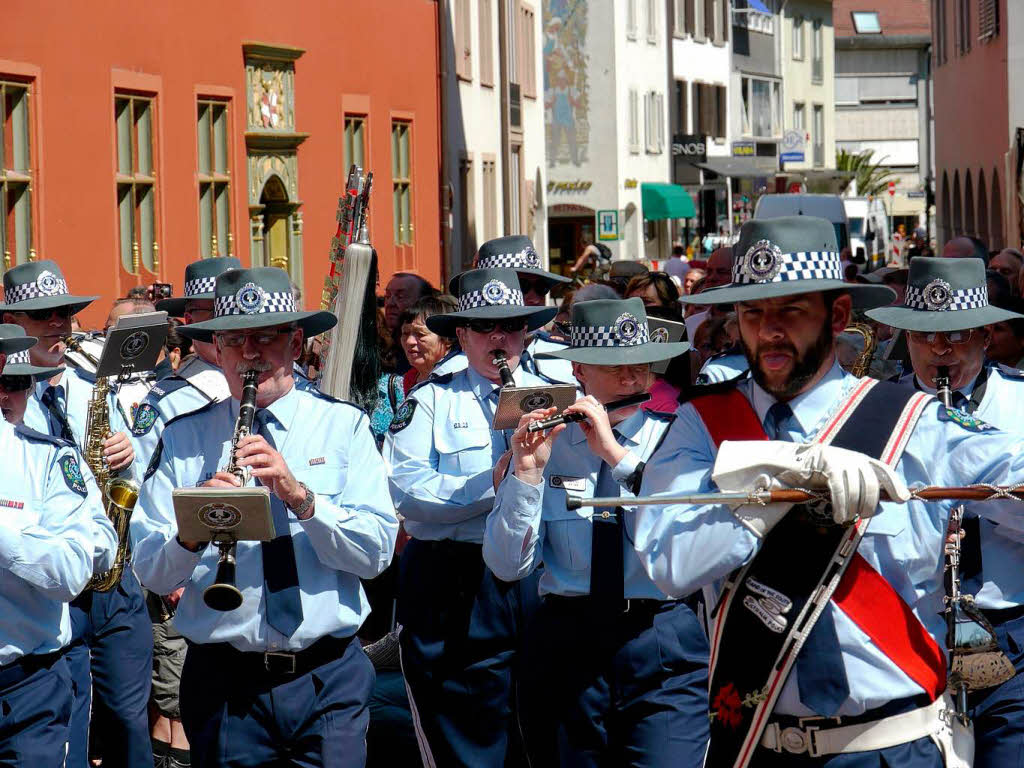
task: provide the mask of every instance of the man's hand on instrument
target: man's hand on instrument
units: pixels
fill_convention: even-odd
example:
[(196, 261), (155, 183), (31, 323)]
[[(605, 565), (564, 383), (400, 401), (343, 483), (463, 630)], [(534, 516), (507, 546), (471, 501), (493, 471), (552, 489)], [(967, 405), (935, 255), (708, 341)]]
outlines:
[(604, 461), (611, 467), (616, 466), (628, 453), (627, 449), (620, 445), (615, 436), (610, 423), (608, 414), (604, 406), (592, 396), (587, 395), (574, 403), (566, 409), (566, 413), (582, 413), (586, 418), (578, 424), (585, 435), (588, 446), (593, 453)]
[(250, 468), (253, 477), (258, 479), (289, 508), (296, 508), (304, 501), (306, 492), (293, 475), (279, 452), (271, 446), (262, 435), (250, 434), (240, 440), (236, 450), (236, 463), (240, 466)]
[(106, 460), (109, 468), (112, 472), (120, 471), (131, 464), (136, 457), (130, 440), (124, 432), (117, 432), (107, 437), (103, 443), (103, 456)]
[(526, 429), (531, 422), (551, 418), (557, 411), (556, 407), (538, 409), (522, 416), (511, 440), (512, 459), (515, 476), (524, 482), (535, 486), (543, 481), (543, 471), (550, 457), (553, 440), (565, 429), (566, 425), (559, 425), (547, 431), (530, 432)]

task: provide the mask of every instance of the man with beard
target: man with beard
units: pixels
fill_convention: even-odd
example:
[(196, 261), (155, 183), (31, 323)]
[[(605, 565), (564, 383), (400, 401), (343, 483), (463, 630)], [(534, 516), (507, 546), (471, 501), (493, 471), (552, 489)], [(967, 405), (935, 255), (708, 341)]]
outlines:
[[(230, 269), (216, 279), (213, 319), (182, 327), (183, 334), (214, 345), (232, 397), (174, 419), (165, 428), (131, 522), (136, 568), (145, 586), (162, 595), (183, 588), (174, 624), (189, 641), (180, 687), (181, 714), (195, 767), (285, 764), (361, 768), (366, 760), (367, 703), (375, 675), (354, 634), (370, 612), (359, 578), (372, 579), (386, 568), (394, 550), (398, 526), (387, 492), (386, 471), (362, 410), (319, 393), (295, 388), (293, 366), (307, 337), (327, 331), (338, 322), (333, 313), (297, 311), (286, 272), (276, 268)], [(235, 551), (237, 584), (243, 600), (235, 610), (217, 612), (205, 604), (202, 592), (216, 580), (218, 552), (207, 543), (179, 539), (171, 490), (199, 485), (227, 489), (242, 485), (237, 476), (225, 470), (231, 459), (269, 491), (276, 538), (268, 542), (239, 541)], [(252, 433), (233, 443), (245, 371), (259, 371)]]
[(547, 323), (555, 315), (555, 307), (526, 307), (516, 273), (509, 269), (474, 269), (458, 275), (458, 311), (426, 318), (428, 328), (439, 335), (458, 338), (469, 367), (431, 378), (414, 389), (398, 410), (386, 436), (384, 454), (390, 464), (392, 497), (411, 538), (401, 557), (398, 599), (402, 661), (424, 764), (492, 768), (516, 764), (512, 739), (517, 730), (513, 705), (513, 670), (521, 625), (538, 598), (535, 577), (510, 585), (500, 581), (485, 567), (481, 549), (486, 517), (494, 502), (492, 471), (508, 448), (512, 430), (495, 430), (491, 427), (503, 380), (494, 359), (501, 352), (517, 386), (544, 386), (548, 382), (523, 370), (520, 362), (527, 333)]
[[(71, 602), (70, 613), (75, 642), (67, 654), (76, 687), (67, 765), (73, 768), (87, 768), (90, 720), (102, 726), (104, 764), (111, 768), (152, 763), (147, 710), (152, 662), (152, 637), (142, 589), (131, 567), (125, 567), (119, 585), (105, 593), (88, 589)], [(32, 365), (53, 369), (65, 363), (65, 339), (71, 335), (71, 318), (97, 297), (71, 295), (58, 263), (42, 260), (14, 266), (4, 274), (5, 303), (0, 306), (4, 321), (17, 324), (40, 340), (29, 352)], [(40, 432), (68, 440), (84, 451), (88, 440), (86, 428), (95, 379), (94, 373), (70, 364), (50, 379), (38, 381), (24, 413), (25, 425)], [(129, 473), (134, 456), (123, 411), (116, 398), (116, 387), (112, 387), (106, 403), (113, 434), (103, 441), (103, 457), (113, 475)]]
[[(811, 216), (749, 221), (741, 232), (732, 284), (688, 299), (702, 303), (735, 303), (744, 348), (753, 376), (682, 405), (663, 445), (647, 464), (639, 495), (796, 488), (829, 492), (800, 505), (687, 499), (638, 509), (635, 548), (651, 577), (666, 594), (681, 595), (707, 584), (712, 612), (709, 701), (712, 719), (708, 767), (786, 765), (839, 767), (968, 765), (968, 736), (946, 691), (946, 672), (942, 561), (952, 500), (925, 503), (908, 492), (910, 486), (1014, 485), (1024, 480), (1024, 442), (973, 417), (949, 410), (913, 388), (849, 376), (837, 364), (833, 338), (847, 326), (852, 308), (888, 305), (893, 293), (885, 286), (845, 284), (832, 225)], [(1015, 500), (997, 499), (977, 506), (978, 512), (1020, 535), (1024, 522)], [(879, 504), (883, 488), (891, 500)]]
[[(1024, 372), (985, 360), (993, 324), (1021, 321), (1022, 315), (988, 304), (984, 266), (978, 259), (917, 258), (910, 261), (909, 281), (903, 306), (878, 308), (867, 312), (872, 319), (906, 331), (913, 371), (903, 380), (920, 389), (934, 394), (940, 366), (947, 368), (953, 406), (963, 412), (963, 418), (980, 418), (998, 428), (1019, 434), (1024, 427)], [(1020, 687), (1024, 666), (1024, 545), (1003, 527), (978, 517), (985, 505), (968, 505), (964, 519), (960, 571), (962, 587), (996, 630), (1000, 648), (1017, 670), (1017, 678), (974, 692), (970, 702), (976, 744), (975, 767), (994, 768), (1016, 764), (1024, 750), (1024, 696)]]

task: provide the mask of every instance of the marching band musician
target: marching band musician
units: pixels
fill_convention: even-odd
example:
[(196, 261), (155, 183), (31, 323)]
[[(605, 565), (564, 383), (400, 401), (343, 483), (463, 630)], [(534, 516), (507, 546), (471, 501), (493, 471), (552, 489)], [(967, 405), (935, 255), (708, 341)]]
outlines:
[(108, 570), (113, 564), (118, 538), (104, 511), (100, 495), (72, 443), (30, 429), (18, 423), (32, 385), (32, 374), (46, 372), (21, 359), (8, 366), (10, 356), (26, 351), (38, 341), (14, 325), (0, 325), (0, 401), (5, 419), (0, 421), (0, 451), (5, 459), (0, 469), (0, 507), (4, 512), (4, 522), (0, 529), (0, 600), (5, 621), (0, 628), (0, 696), (4, 706), (0, 734), (0, 763), (13, 766), (64, 766), (69, 744), (73, 701), (73, 680), (65, 655), (73, 635), (67, 603), (82, 591), (95, 570)]
[[(849, 376), (837, 365), (833, 338), (847, 326), (852, 306), (883, 306), (894, 296), (885, 286), (845, 284), (832, 226), (824, 220), (804, 216), (747, 222), (742, 228), (731, 284), (685, 299), (697, 303), (736, 303), (742, 341), (753, 376), (682, 405), (663, 445), (646, 466), (640, 495), (764, 487), (828, 488), (829, 504), (669, 504), (638, 509), (635, 547), (650, 576), (668, 594), (682, 594), (721, 578), (711, 627), (710, 690), (711, 738), (707, 765), (900, 766), (970, 765), (970, 740), (947, 695), (942, 557), (953, 500), (926, 503), (911, 497), (907, 487), (922, 485), (1016, 484), (1024, 480), (1024, 447), (1020, 439), (942, 405), (912, 388)], [(998, 499), (975, 505), (976, 512), (1019, 533), (1024, 527), (1017, 501)], [(969, 298), (971, 292), (936, 284), (930, 300), (952, 311)], [(881, 489), (904, 504), (879, 501)]]
[[(190, 641), (180, 687), (181, 712), (194, 766), (291, 764), (337, 766), (364, 766), (369, 696), (374, 676), (372, 666), (353, 637), (370, 610), (358, 578), (373, 578), (388, 566), (399, 526), (387, 493), (386, 469), (375, 447), (366, 416), (356, 407), (295, 386), (293, 368), (305, 337), (323, 333), (338, 322), (330, 312), (297, 312), (287, 274), (278, 268), (232, 269), (216, 278), (213, 319), (180, 328), (184, 335), (213, 344), (233, 397), (174, 419), (164, 429), (132, 522), (136, 569), (147, 587), (162, 595), (184, 586), (175, 619), (176, 628)], [(236, 487), (237, 477), (222, 470), (232, 458), (271, 491), (277, 536), (271, 543), (238, 542), (236, 579), (244, 600), (237, 610), (221, 613), (206, 607), (201, 592), (213, 582), (218, 553), (201, 542), (179, 541), (170, 492), (178, 486)], [(232, 450), (243, 371), (259, 370), (254, 430)]]
[[(867, 314), (881, 323), (907, 331), (908, 352), (914, 369), (902, 381), (934, 394), (938, 366), (948, 367), (953, 404), (971, 419), (980, 419), (1002, 430), (1019, 433), (1024, 425), (1024, 372), (984, 359), (991, 336), (990, 324), (1022, 317), (1016, 313), (989, 305), (984, 264), (979, 259), (912, 258), (903, 305), (873, 309)], [(974, 603), (994, 626), (1001, 649), (1014, 664), (1019, 677), (971, 696), (976, 768), (999, 768), (1017, 763), (1024, 752), (1024, 700), (1020, 676), (1024, 666), (1024, 571), (1021, 567), (1024, 547), (1012, 530), (969, 514), (961, 547), (973, 555), (960, 561), (965, 590), (974, 595)], [(968, 301), (957, 301), (958, 296), (970, 297)], [(983, 505), (974, 512), (984, 514)]]
[(501, 766), (514, 763), (513, 667), (521, 622), (538, 598), (535, 578), (504, 585), (485, 567), (481, 550), (485, 519), (494, 501), (492, 470), (509, 447), (509, 432), (490, 428), (503, 384), (496, 358), (504, 356), (516, 386), (544, 386), (548, 382), (523, 370), (519, 363), (527, 333), (549, 322), (556, 308), (526, 306), (516, 273), (509, 269), (474, 269), (457, 276), (458, 311), (426, 318), (428, 328), (442, 336), (458, 338), (469, 368), (429, 378), (415, 388), (397, 411), (386, 436), (384, 453), (390, 465), (392, 496), (412, 539), (404, 549), (400, 564), (398, 607), (402, 661), (424, 763), (451, 766)]
[[(104, 756), (107, 766), (133, 766), (152, 762), (147, 709), (152, 661), (152, 642), (150, 625), (141, 588), (131, 568), (124, 568), (119, 586), (107, 592), (86, 590), (70, 604), (75, 643), (68, 653), (76, 688), (68, 767), (87, 768), (88, 758), (90, 711), (104, 717)], [(4, 321), (17, 324), (40, 341), (29, 351), (32, 364), (53, 369), (64, 364), (65, 340), (71, 333), (71, 317), (89, 305), (96, 297), (71, 295), (59, 265), (46, 259), (18, 265), (4, 273), (4, 303), (0, 307)], [(89, 437), (85, 429), (96, 376), (74, 366), (65, 366), (52, 379), (39, 381), (27, 404), (23, 422), (30, 428), (71, 442), (84, 451)], [(107, 400), (113, 434), (104, 441), (103, 453), (112, 473), (127, 472), (134, 459), (134, 453), (113, 388)]]
[(707, 740), (707, 638), (691, 606), (671, 599), (649, 579), (631, 546), (634, 510), (624, 505), (605, 517), (566, 510), (566, 494), (629, 498), (638, 486), (644, 464), (659, 444), (673, 418), (634, 406), (607, 412), (605, 404), (647, 391), (652, 383), (651, 363), (675, 357), (689, 349), (688, 343), (653, 343), (650, 339), (645, 308), (641, 299), (579, 301), (572, 306), (572, 348), (552, 354), (569, 361), (586, 395), (566, 410), (587, 419), (547, 432), (528, 432), (530, 422), (552, 416), (555, 408), (524, 415), (512, 438), (512, 471), (500, 484), (486, 526), (483, 550), (485, 561), (499, 578), (513, 582), (545, 564), (540, 580), (541, 605), (526, 631), (520, 702), (525, 736), (533, 765), (702, 766)]

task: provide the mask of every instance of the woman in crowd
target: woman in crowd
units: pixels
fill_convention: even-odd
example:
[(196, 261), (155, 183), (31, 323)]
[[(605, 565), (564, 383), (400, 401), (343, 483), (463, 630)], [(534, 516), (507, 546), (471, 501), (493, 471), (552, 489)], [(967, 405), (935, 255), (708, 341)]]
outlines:
[(672, 311), (681, 320), (681, 310), (679, 302), (679, 289), (668, 274), (663, 272), (650, 272), (635, 276), (629, 281), (624, 294), (624, 298), (636, 297), (642, 299), (646, 308), (659, 307)]

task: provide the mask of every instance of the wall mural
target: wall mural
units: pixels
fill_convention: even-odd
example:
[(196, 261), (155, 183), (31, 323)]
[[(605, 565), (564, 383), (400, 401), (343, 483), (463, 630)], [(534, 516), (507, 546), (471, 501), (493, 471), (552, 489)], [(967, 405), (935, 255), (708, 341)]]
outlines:
[(543, 12), (544, 34), (544, 75), (545, 121), (548, 164), (553, 168), (559, 165), (580, 166), (588, 160), (590, 123), (589, 118), (589, 94), (587, 78), (588, 55), (586, 49), (588, 0), (545, 0)]

